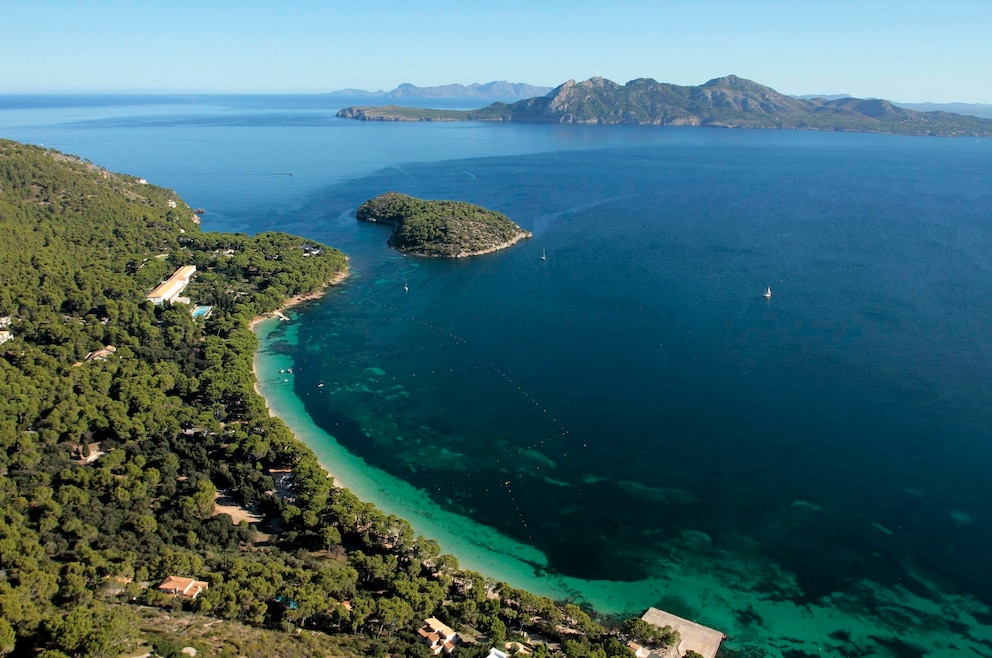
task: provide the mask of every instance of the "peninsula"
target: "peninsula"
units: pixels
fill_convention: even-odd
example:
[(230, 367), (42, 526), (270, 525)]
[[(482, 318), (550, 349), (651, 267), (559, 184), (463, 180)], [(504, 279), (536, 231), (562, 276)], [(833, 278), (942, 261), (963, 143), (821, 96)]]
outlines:
[(532, 235), (502, 214), (482, 207), (464, 202), (444, 200), (425, 200), (394, 192), (388, 192), (363, 203), (356, 212), (356, 218), (362, 221), (387, 224), (395, 228), (388, 242), (389, 246), (407, 254), (429, 257), (458, 258), (485, 254), (504, 249)]
[(338, 117), (370, 121), (502, 121), (542, 123), (692, 126), (818, 130), (949, 136), (992, 136), (992, 120), (946, 112), (917, 112), (880, 99), (829, 98), (795, 98), (749, 80), (730, 75), (711, 80), (700, 86), (679, 86), (641, 77), (622, 85), (597, 76), (583, 82), (567, 81), (546, 95), (510, 103), (494, 103), (477, 110), (459, 111), (398, 107), (347, 107), (338, 112)]

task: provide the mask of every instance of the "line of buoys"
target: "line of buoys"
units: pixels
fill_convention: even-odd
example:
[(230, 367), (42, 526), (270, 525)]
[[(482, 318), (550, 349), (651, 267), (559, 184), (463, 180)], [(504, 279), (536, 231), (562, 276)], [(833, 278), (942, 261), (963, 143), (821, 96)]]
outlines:
[(508, 375), (493, 364), (489, 364), (491, 369), (506, 380), (510, 385), (514, 387), (528, 400), (544, 414), (548, 417), (548, 418), (559, 430), (559, 436), (564, 436), (569, 433), (568, 429), (554, 417), (548, 409)]
[[(556, 433), (538, 432), (528, 444), (518, 446), (508, 454), (496, 450), (488, 463), (475, 462), (466, 474), (470, 478), (480, 478), (480, 484), (502, 472), (504, 479), (497, 488), (506, 493), (506, 510), (512, 510), (525, 534), (532, 540), (527, 514), (513, 486), (515, 470), (521, 468), (517, 456), (526, 459), (528, 450), (537, 452), (552, 445), (561, 450), (560, 457), (567, 460), (569, 454), (559, 440), (570, 435), (569, 429), (539, 400), (494, 363), (485, 364), (476, 354), (465, 354), (473, 363), (452, 366), (419, 369), (413, 372), (398, 372), (384, 362), (394, 358), (428, 352), (470, 347), (470, 341), (451, 330), (415, 316), (404, 316), (400, 310), (374, 299), (356, 301), (362, 303), (364, 311), (373, 311), (364, 314), (368, 323), (381, 326), (385, 323), (410, 322), (444, 338), (440, 342), (422, 343), (398, 349), (352, 353), (328, 360), (325, 364), (337, 362), (363, 371), (371, 364), (383, 364), (387, 372), (386, 376), (360, 379), (375, 385), (402, 385), (404, 381), (420, 381), (438, 377), (451, 376), (488, 368), (515, 390), (537, 410), (557, 429)], [(494, 493), (493, 486), (481, 486), (478, 491)], [(540, 479), (541, 467), (533, 468), (533, 477)], [(356, 318), (352, 317), (346, 330), (354, 330)], [(442, 488), (438, 487), (436, 492), (441, 493)]]
[[(505, 480), (503, 485), (513, 505), (520, 523), (522, 527), (527, 528), (528, 526), (527, 520), (519, 503), (512, 491), (511, 480)], [(528, 532), (528, 539), (533, 540), (533, 538)]]

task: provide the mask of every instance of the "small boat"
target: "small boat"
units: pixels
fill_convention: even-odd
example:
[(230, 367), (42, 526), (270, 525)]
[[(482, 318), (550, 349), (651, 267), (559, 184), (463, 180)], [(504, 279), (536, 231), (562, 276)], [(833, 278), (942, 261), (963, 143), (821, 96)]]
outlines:
[(766, 299), (770, 299), (772, 295), (772, 293), (770, 287), (767, 287), (765, 293), (763, 293), (763, 295)]
[(409, 290), (408, 282), (405, 282), (404, 285), (404, 291), (408, 292)]
[(544, 249), (542, 249), (542, 255), (541, 259), (542, 261), (546, 261), (546, 250)]

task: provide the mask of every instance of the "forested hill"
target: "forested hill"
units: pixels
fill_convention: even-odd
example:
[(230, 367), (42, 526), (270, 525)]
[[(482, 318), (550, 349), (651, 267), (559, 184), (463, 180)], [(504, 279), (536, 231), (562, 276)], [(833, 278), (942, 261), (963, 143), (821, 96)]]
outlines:
[(992, 120), (944, 112), (918, 112), (878, 99), (804, 99), (787, 96), (755, 82), (731, 75), (711, 80), (700, 86), (683, 86), (658, 82), (649, 78), (636, 79), (623, 85), (598, 77), (581, 82), (568, 81), (545, 95), (508, 104), (496, 103), (478, 110), (460, 111), (395, 107), (348, 107), (339, 112), (338, 117), (378, 121), (444, 121), (465, 120), (600, 124), (670, 125), (853, 131), (918, 135), (967, 136), (992, 136)]
[[(238, 503), (267, 506), (276, 516), (288, 504), (264, 493), (275, 488), (268, 469), (290, 467), (320, 473), (316, 460), (297, 444), (284, 426), (268, 417), (263, 401), (252, 392), (252, 358), (257, 341), (246, 325), (253, 315), (277, 308), (287, 296), (318, 288), (347, 266), (341, 253), (289, 235), (267, 234), (255, 237), (202, 233), (192, 211), (175, 193), (50, 150), (0, 140), (0, 308), (5, 340), (0, 346), (0, 606), (0, 654), (28, 655), (42, 647), (73, 655), (116, 655), (139, 639), (137, 607), (116, 605), (133, 597), (148, 603), (165, 603), (153, 587), (169, 574), (217, 580), (242, 559), (242, 569), (263, 569), (277, 586), (289, 564), (267, 566), (240, 551), (255, 531), (212, 514), (215, 492), (223, 488)], [(199, 271), (185, 294), (198, 303), (215, 306), (209, 320), (194, 320), (186, 304), (154, 306), (144, 296), (180, 265), (195, 264)], [(237, 619), (258, 615), (266, 606), (262, 592), (232, 591), (221, 586), (199, 601)], [(304, 525), (290, 522), (286, 527), (302, 533)]]
[[(0, 140), (0, 468), (0, 655), (54, 657), (153, 654), (174, 657), (188, 644), (204, 655), (289, 656), (421, 655), (426, 650), (416, 630), (433, 614), (459, 630), (472, 627), (481, 644), (458, 649), (465, 658), (484, 654), (513, 629), (536, 628), (563, 642), (570, 656), (629, 655), (616, 636), (575, 605), (563, 606), (458, 569), (454, 558), (440, 554), (438, 543), (416, 536), (406, 521), (384, 514), (332, 484), (310, 450), (296, 440), (253, 390), (252, 362), (258, 340), (248, 327), (249, 318), (280, 306), (288, 296), (320, 288), (347, 266), (343, 254), (326, 246), (284, 234), (238, 235), (201, 232), (191, 209), (175, 193), (50, 150)], [(194, 319), (187, 303), (154, 305), (145, 299), (152, 287), (185, 264), (198, 270), (184, 294), (194, 304), (214, 306), (209, 317)], [(156, 588), (169, 575), (208, 583), (196, 598), (181, 598)], [(631, 623), (627, 634), (642, 636), (657, 632)], [(235, 524), (231, 514), (241, 509), (254, 515)]]

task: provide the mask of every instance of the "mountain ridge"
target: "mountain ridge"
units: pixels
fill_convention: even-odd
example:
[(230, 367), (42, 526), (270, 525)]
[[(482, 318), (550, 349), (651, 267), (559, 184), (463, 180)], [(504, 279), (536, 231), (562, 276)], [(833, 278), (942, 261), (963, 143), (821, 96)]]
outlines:
[(941, 112), (917, 112), (883, 99), (825, 98), (804, 99), (782, 94), (771, 88), (735, 75), (713, 78), (699, 86), (685, 86), (658, 82), (650, 78), (639, 78), (622, 85), (601, 77), (594, 77), (582, 82), (568, 80), (546, 94), (507, 104), (498, 102), (477, 110), (463, 111), (440, 111), (397, 107), (347, 107), (338, 112), (339, 117), (370, 121), (456, 121), (469, 120), (543, 123), (693, 126), (819, 130), (950, 136), (992, 136), (992, 120)]
[(495, 99), (524, 99), (547, 94), (553, 88), (532, 85), (527, 83), (512, 83), (505, 81), (492, 81), (487, 83), (475, 83), (464, 85), (458, 83), (427, 87), (421, 87), (408, 83), (402, 83), (392, 90), (369, 91), (358, 89), (347, 89), (329, 92), (329, 96), (338, 96), (388, 98), (472, 98)]

